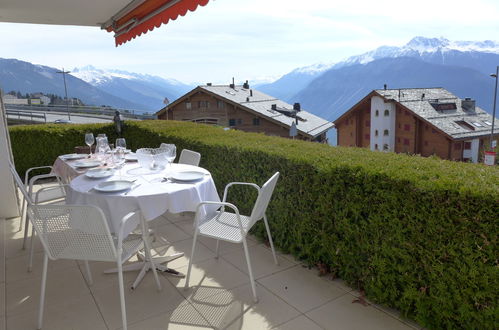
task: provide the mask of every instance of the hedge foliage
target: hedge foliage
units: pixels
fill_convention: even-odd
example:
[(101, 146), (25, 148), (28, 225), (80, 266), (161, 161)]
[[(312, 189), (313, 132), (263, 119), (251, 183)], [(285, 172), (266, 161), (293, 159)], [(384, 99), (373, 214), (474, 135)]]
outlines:
[[(429, 328), (494, 329), (499, 324), (498, 295), (499, 290), (498, 233), (499, 207), (499, 169), (477, 164), (469, 164), (390, 153), (372, 152), (365, 149), (336, 147), (241, 132), (196, 124), (167, 121), (127, 122), (125, 136), (131, 148), (158, 146), (162, 142), (175, 143), (177, 147), (195, 150), (202, 154), (201, 165), (210, 170), (220, 191), (230, 181), (247, 181), (261, 184), (276, 171), (282, 172), (267, 214), (275, 243), (282, 251), (290, 253), (311, 265), (321, 264), (353, 286), (363, 290), (370, 300), (398, 309), (406, 316)], [(52, 163), (57, 155), (72, 152), (75, 145), (83, 145), (85, 131), (104, 132), (114, 139), (112, 125), (41, 125), (12, 127), (10, 131), (17, 169), (21, 172), (32, 166)], [(231, 195), (231, 200), (247, 211), (254, 201), (242, 187)], [(256, 226), (255, 233), (265, 239), (264, 226)]]

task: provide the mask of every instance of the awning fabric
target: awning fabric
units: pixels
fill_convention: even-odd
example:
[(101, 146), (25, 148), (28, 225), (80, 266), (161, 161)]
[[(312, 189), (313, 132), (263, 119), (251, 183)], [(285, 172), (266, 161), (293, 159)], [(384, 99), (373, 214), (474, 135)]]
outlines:
[(115, 32), (115, 39), (116, 47), (148, 31), (152, 31), (155, 27), (159, 27), (163, 24), (167, 24), (171, 20), (177, 19), (179, 15), (184, 16), (189, 11), (195, 11), (198, 5), (205, 6), (210, 0), (147, 0), (134, 9), (120, 18), (114, 21), (112, 25), (105, 29), (109, 32)]

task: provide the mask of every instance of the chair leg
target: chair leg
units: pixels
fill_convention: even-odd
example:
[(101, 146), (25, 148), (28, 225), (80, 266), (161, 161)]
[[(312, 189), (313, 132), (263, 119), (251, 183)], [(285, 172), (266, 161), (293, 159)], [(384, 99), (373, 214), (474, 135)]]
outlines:
[(89, 285), (93, 285), (93, 280), (90, 268), (88, 261), (89, 260), (86, 260), (84, 261), (86, 270), (87, 278), (87, 282)]
[(41, 329), (42, 327), (43, 320), (43, 316), (45, 297), (46, 281), (47, 277), (48, 259), (48, 257), (46, 253), (44, 255), (44, 260), (42, 277), (42, 281), (40, 299), (40, 304), (38, 318), (38, 324), (37, 329)]
[(253, 295), (254, 299), (254, 302), (256, 303), (258, 302), (258, 298), (256, 292), (255, 283), (252, 271), (249, 254), (247, 245), (246, 238), (243, 238), (243, 245), (246, 259), (249, 272), (250, 281)]
[(123, 274), (121, 261), (120, 263), (119, 260), (117, 264), (118, 268), (118, 276), (120, 295), (120, 305), (121, 309), (122, 317), (123, 330), (127, 329), (126, 308), (125, 304), (124, 287)]
[[(26, 247), (26, 243), (28, 232), (29, 225), (29, 221), (27, 211), (26, 214), (24, 216), (25, 227), (24, 230), (24, 235), (22, 249), (24, 250)], [(23, 208), (23, 214), (24, 212), (24, 207)], [(22, 205), (24, 206), (24, 204)], [(22, 222), (22, 219), (21, 220)]]
[(186, 290), (189, 286), (189, 282), (192, 265), (193, 260), (194, 256), (194, 252), (195, 250), (198, 231), (198, 230), (196, 227), (194, 234), (192, 247), (191, 256), (189, 262), (188, 269), (186, 277), (186, 280), (184, 288)]
[(17, 231), (21, 231), (22, 229), (23, 221), (24, 217), (24, 213), (26, 205), (26, 201), (24, 197), (21, 197), (21, 212), (20, 217), (19, 230)]
[(28, 272), (31, 272), (32, 270), (33, 261), (34, 253), (34, 246), (35, 234), (35, 230), (33, 226), (32, 228), (30, 240), (29, 256), (28, 267)]
[(219, 250), (220, 240), (217, 240), (216, 245), (216, 254), (215, 259), (218, 259), (219, 257)]
[(158, 290), (159, 291), (163, 290), (162, 289), (157, 272), (156, 266), (151, 255), (151, 252), (149, 242), (149, 233), (146, 221), (141, 214), (142, 235), (143, 240), (144, 244), (144, 249), (146, 260), (151, 263), (151, 267), (154, 275)]
[(269, 240), (269, 241), (273, 255), (274, 261), (276, 265), (279, 265), (278, 259), (277, 259), (275, 250), (271, 234), (266, 215), (264, 215), (264, 222)]

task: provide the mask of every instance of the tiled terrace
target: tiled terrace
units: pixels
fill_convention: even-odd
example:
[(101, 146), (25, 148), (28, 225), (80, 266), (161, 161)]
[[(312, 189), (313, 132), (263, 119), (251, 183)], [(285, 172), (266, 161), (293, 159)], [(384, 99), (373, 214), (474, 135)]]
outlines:
[[(258, 304), (253, 303), (242, 246), (221, 242), (221, 258), (214, 259), (215, 241), (201, 237), (196, 251), (190, 290), (183, 291), (184, 279), (160, 274), (163, 291), (157, 292), (152, 274), (148, 274), (136, 291), (125, 290), (129, 329), (288, 329), (420, 329), (418, 325), (400, 318), (397, 312), (373, 304), (367, 305), (355, 302), (359, 294), (340, 281), (317, 276), (317, 270), (305, 268), (290, 255), (279, 254), (280, 266), (274, 265), (271, 250), (254, 238), (249, 239), (251, 260), (257, 282)], [(121, 325), (117, 276), (103, 274), (103, 269), (115, 267), (112, 263), (91, 262), (94, 284), (89, 286), (84, 278), (84, 265), (74, 261), (49, 261), (44, 329), (119, 329)], [(19, 218), (4, 220), (0, 218), (0, 329), (36, 329), (36, 320), (41, 279), (43, 248), (38, 240), (35, 245), (36, 251), (33, 272), (27, 273), (27, 260), (28, 250), (21, 250), (23, 232), (18, 232)], [(161, 217), (150, 223), (152, 227), (171, 242), (168, 252), (181, 251), (186, 255), (170, 263), (171, 267), (186, 273), (192, 242), (192, 217), (185, 216)], [(129, 288), (137, 272), (125, 273), (125, 281)], [(158, 253), (165, 252), (158, 248)]]

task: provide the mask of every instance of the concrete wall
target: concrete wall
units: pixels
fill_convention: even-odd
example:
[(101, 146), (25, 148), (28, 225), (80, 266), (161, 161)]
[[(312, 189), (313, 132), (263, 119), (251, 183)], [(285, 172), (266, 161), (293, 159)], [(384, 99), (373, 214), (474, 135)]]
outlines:
[(19, 210), (17, 202), (17, 197), (12, 176), (9, 169), (9, 161), (12, 157), (10, 141), (5, 112), (5, 108), (1, 96), (2, 92), (0, 89), (0, 168), (0, 192), (0, 218), (7, 218), (19, 216)]

